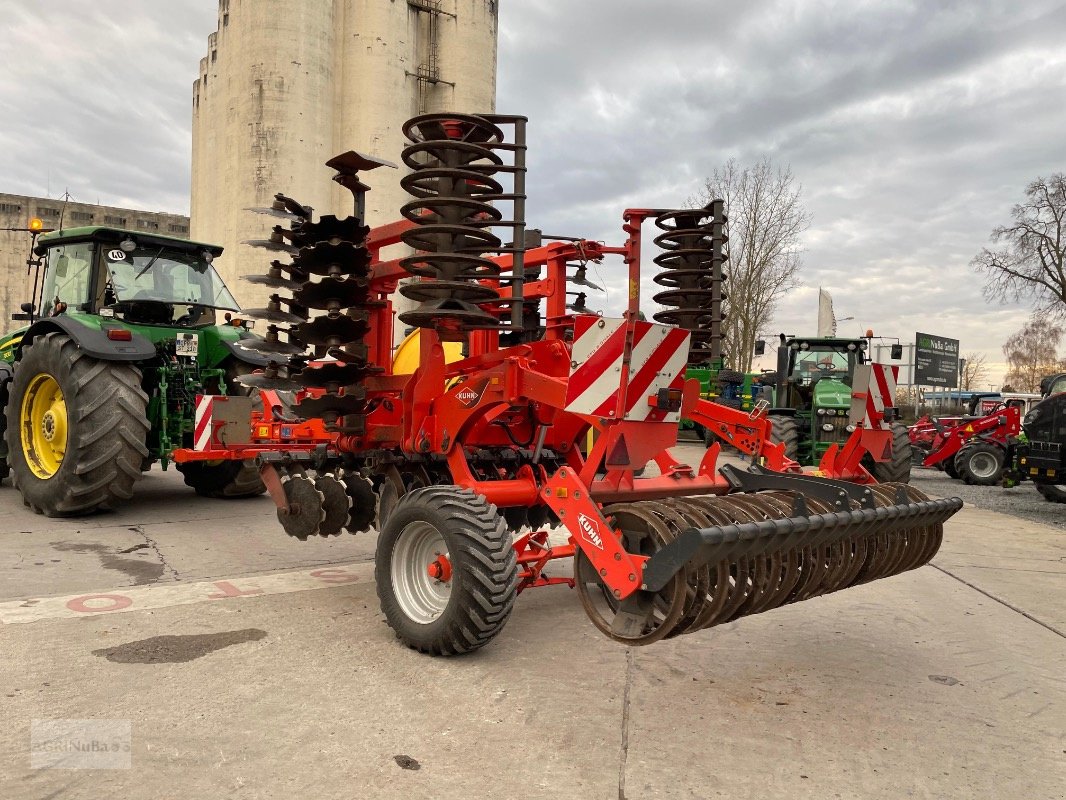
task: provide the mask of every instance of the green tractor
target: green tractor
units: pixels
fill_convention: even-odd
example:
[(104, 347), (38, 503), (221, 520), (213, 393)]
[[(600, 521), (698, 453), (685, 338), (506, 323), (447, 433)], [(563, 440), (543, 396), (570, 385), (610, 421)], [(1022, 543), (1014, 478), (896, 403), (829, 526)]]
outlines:
[[(805, 466), (816, 466), (831, 445), (842, 446), (856, 429), (849, 419), (852, 387), (856, 366), (867, 363), (868, 342), (864, 339), (799, 337), (787, 338), (783, 335), (778, 350), (777, 386), (774, 393), (775, 401), (769, 412), (773, 428), (772, 439), (785, 444), (787, 456)], [(876, 462), (867, 454), (863, 464), (878, 481), (908, 482), (911, 468), (911, 450), (907, 427), (900, 422), (892, 421), (892, 453), (889, 461)]]
[[(196, 394), (243, 393), (236, 378), (266, 364), (266, 358), (237, 344), (255, 338), (236, 315), (239, 306), (211, 264), (223, 248), (155, 234), (104, 227), (83, 227), (46, 233), (36, 240), (30, 263), (45, 269), (40, 294), (14, 317), (29, 324), (0, 338), (0, 400), (6, 412), (0, 416), (0, 478), (9, 476), (32, 510), (53, 517), (87, 514), (128, 500), (140, 475), (158, 461), (166, 468), (174, 448), (192, 445)], [(186, 483), (202, 495), (221, 497), (251, 496), (265, 490), (252, 463), (226, 462), (178, 464)], [(225, 324), (216, 324), (216, 312), (225, 312)]]

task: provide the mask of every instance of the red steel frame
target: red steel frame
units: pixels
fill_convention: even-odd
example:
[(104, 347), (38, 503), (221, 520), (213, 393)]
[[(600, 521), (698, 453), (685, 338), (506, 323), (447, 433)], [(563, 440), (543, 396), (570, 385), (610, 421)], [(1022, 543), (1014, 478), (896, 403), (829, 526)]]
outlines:
[[(716, 471), (721, 446), (712, 445), (696, 469), (675, 460), (667, 450), (676, 444), (677, 424), (623, 419), (634, 327), (639, 311), (641, 231), (644, 222), (662, 211), (630, 208), (623, 215), (624, 244), (615, 247), (592, 241), (554, 242), (524, 252), (524, 267), (542, 267), (542, 277), (524, 283), (523, 299), (545, 302), (545, 330), (541, 340), (500, 349), (497, 331), (480, 330), (470, 333), (466, 358), (447, 364), (440, 333), (426, 327), (420, 330), (420, 365), (413, 375), (391, 374), (393, 310), (390, 298), (401, 279), (409, 277), (397, 260), (381, 260), (381, 251), (399, 242), (401, 233), (415, 225), (405, 220), (372, 230), (366, 243), (372, 257), (369, 352), (382, 373), (365, 380), (369, 408), (364, 435), (331, 434), (318, 422), (290, 426), (287, 438), (273, 418), (278, 398), (266, 392), (265, 411), (252, 422), (271, 437), (245, 445), (176, 452), (175, 460), (251, 458), (270, 452), (310, 454), (325, 444), (331, 454), (359, 454), (381, 449), (444, 459), (455, 485), (472, 490), (500, 507), (548, 505), (571, 534), (568, 545), (550, 547), (545, 531), (529, 533), (515, 541), (520, 567), (520, 589), (574, 581), (542, 574), (550, 560), (574, 556), (580, 548), (619, 599), (639, 589), (644, 557), (626, 552), (601, 511), (601, 503), (701, 494), (725, 494), (731, 487)], [(610, 255), (622, 257), (628, 272), (627, 343), (622, 361), (618, 405), (611, 419), (565, 411), (574, 317), (566, 307), (566, 265), (576, 259), (598, 262)], [(785, 457), (783, 444), (770, 442), (771, 425), (763, 407), (746, 413), (699, 398), (699, 381), (689, 380), (682, 391), (681, 413), (744, 452), (763, 459), (772, 470), (800, 472), (800, 466)], [(551, 475), (543, 465), (526, 463), (512, 473), (482, 479), (472, 471), (465, 448), (513, 448), (500, 425), (529, 426), (531, 434), (543, 431), (542, 446), (559, 455), (566, 464)], [(873, 480), (859, 462), (866, 452), (882, 452), (887, 431), (858, 429), (844, 446), (827, 451), (816, 473), (864, 482)], [(276, 470), (268, 461), (260, 470), (279, 507), (288, 509)], [(633, 471), (654, 460), (661, 475), (637, 479)], [(599, 434), (587, 456), (579, 447), (591, 429)], [(494, 258), (505, 275), (513, 267), (510, 255)], [(506, 285), (495, 286), (504, 301), (511, 295)], [(449, 567), (435, 562), (426, 568), (439, 571)]]

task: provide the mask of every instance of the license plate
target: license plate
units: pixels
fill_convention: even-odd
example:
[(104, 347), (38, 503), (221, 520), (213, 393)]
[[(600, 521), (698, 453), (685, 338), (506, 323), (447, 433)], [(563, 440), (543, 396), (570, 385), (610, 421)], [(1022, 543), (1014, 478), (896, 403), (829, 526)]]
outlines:
[(195, 334), (182, 334), (177, 337), (175, 351), (177, 356), (189, 357), (196, 358), (198, 354), (198, 336)]

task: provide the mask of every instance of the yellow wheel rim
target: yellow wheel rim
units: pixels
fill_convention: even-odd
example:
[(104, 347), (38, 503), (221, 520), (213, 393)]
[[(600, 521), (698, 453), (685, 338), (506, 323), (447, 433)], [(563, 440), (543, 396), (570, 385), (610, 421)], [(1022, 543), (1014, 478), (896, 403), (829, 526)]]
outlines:
[(55, 378), (45, 372), (35, 376), (30, 382), (22, 401), (20, 416), (21, 439), (26, 462), (33, 473), (39, 478), (46, 479), (53, 477), (61, 466), (67, 447), (68, 431), (67, 410), (61, 388)]

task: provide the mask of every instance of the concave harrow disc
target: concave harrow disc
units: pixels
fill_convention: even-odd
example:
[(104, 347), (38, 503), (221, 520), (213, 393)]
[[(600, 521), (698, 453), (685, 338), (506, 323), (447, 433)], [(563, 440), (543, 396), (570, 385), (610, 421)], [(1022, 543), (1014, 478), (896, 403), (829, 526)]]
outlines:
[(628, 551), (651, 557), (645, 566), (643, 588), (620, 602), (600, 580), (588, 559), (580, 552), (575, 562), (575, 577), (582, 604), (596, 627), (615, 640), (631, 645), (643, 645), (674, 635), (691, 632), (923, 566), (936, 554), (942, 540), (943, 522), (962, 506), (959, 500), (930, 500), (918, 490), (903, 484), (872, 485), (873, 508), (852, 500), (850, 509), (833, 508), (828, 502), (781, 491), (622, 503), (603, 509)]
[(351, 502), (344, 484), (331, 473), (317, 475), (314, 484), (315, 488), (322, 494), (324, 516), (319, 529), (318, 534), (322, 536), (332, 536), (340, 534), (343, 527), (347, 524)]
[(305, 540), (310, 536), (318, 534), (326, 515), (323, 505), (324, 496), (310, 479), (302, 474), (282, 477), (282, 483), (289, 509), (287, 514), (278, 509), (278, 519), (287, 534), (301, 540)]

